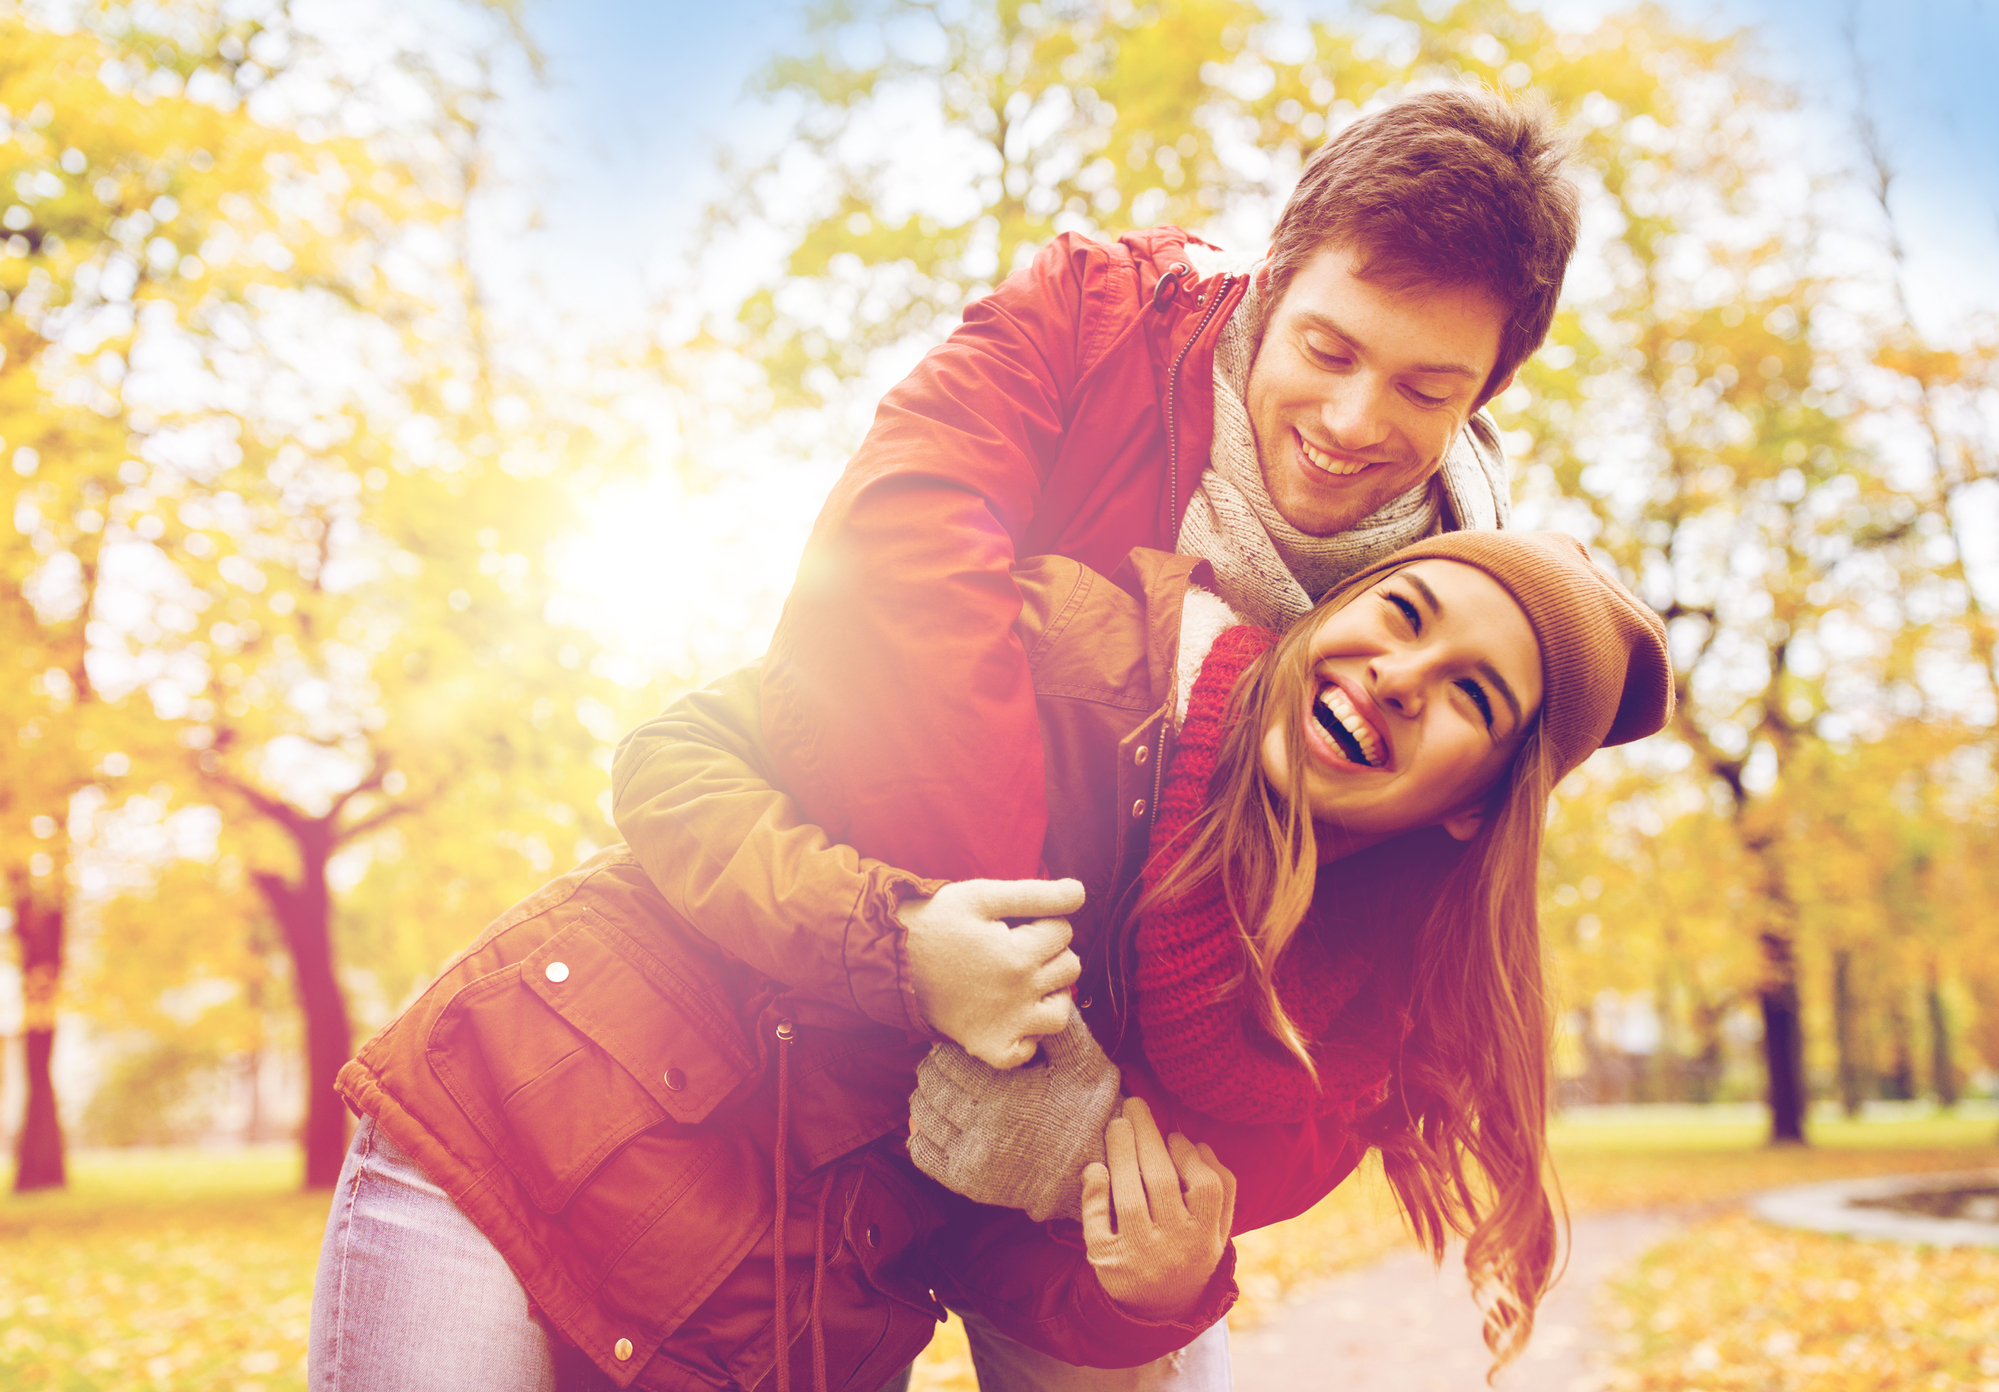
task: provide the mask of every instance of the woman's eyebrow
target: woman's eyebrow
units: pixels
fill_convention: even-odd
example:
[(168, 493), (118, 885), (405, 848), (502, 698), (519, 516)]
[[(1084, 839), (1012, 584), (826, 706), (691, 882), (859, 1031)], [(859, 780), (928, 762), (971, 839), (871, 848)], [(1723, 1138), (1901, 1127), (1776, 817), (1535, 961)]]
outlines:
[(1486, 678), (1500, 694), (1510, 709), (1513, 717), (1513, 728), (1517, 731), (1523, 723), (1523, 711), (1518, 699), (1508, 684), (1490, 662), (1480, 662), (1476, 668), (1478, 674)]
[[(1510, 709), (1513, 717), (1513, 726), (1517, 730), (1524, 721), (1522, 706), (1510, 686), (1490, 662), (1482, 662), (1474, 669), (1498, 691)], [(1433, 591), (1412, 568), (1399, 573), (1415, 589), (1434, 615), (1439, 617), (1443, 616), (1443, 606)]]

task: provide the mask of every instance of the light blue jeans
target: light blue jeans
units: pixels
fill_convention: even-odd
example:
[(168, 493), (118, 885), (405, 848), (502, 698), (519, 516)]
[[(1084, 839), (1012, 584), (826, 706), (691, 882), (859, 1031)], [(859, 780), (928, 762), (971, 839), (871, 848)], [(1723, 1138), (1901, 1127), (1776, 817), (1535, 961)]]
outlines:
[(316, 1278), (308, 1353), (308, 1385), (312, 1392), (396, 1392), (401, 1388), (430, 1392), (553, 1392), (555, 1381), (548, 1335), (530, 1315), (527, 1296), (503, 1258), (462, 1212), (370, 1119), (363, 1119), (349, 1147), (330, 1211)]
[[(553, 1392), (555, 1380), (548, 1335), (530, 1315), (527, 1297), (506, 1262), (456, 1205), (368, 1119), (362, 1121), (350, 1146), (330, 1211), (315, 1284), (308, 1358), (310, 1392)], [(1131, 1370), (1101, 1370), (1071, 1366), (1009, 1339), (974, 1313), (964, 1316), (981, 1392), (1227, 1392), (1230, 1382), (1226, 1323), (1220, 1322), (1178, 1353)], [(907, 1372), (882, 1391), (899, 1392), (907, 1385)]]

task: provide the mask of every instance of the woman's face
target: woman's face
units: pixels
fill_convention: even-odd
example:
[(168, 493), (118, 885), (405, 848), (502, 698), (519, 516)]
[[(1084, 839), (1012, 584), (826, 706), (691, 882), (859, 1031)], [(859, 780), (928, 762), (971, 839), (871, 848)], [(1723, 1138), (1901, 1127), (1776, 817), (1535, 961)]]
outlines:
[[(1503, 587), (1472, 565), (1427, 558), (1390, 574), (1323, 619), (1308, 643), (1312, 680), (1301, 712), (1306, 792), (1323, 863), (1423, 826), (1440, 825), (1465, 840), (1477, 831), (1479, 810), (1539, 711), (1543, 688), (1540, 646), (1525, 614)], [(1262, 770), (1274, 788), (1285, 788), (1286, 740), (1282, 721), (1267, 731), (1262, 748)]]

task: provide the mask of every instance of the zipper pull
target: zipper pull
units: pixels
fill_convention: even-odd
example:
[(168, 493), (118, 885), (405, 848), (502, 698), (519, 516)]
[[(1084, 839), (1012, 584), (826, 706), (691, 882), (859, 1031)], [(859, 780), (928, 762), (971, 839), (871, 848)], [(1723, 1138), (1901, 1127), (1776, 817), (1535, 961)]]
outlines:
[(1177, 293), (1180, 287), (1180, 276), (1192, 274), (1192, 268), (1188, 263), (1181, 261), (1171, 264), (1155, 284), (1155, 288), (1152, 298), (1152, 304), (1156, 307), (1160, 306)]

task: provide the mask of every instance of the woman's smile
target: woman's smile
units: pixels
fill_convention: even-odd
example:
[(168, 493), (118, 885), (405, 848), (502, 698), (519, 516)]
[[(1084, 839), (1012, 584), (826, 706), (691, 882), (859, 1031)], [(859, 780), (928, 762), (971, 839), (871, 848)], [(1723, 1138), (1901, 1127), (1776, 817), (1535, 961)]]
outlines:
[[(1379, 714), (1373, 711), (1373, 701), (1362, 691), (1350, 691), (1335, 676), (1324, 679), (1315, 700), (1313, 711), (1315, 725), (1324, 732), (1324, 740), (1311, 740), (1307, 743), (1328, 748), (1345, 763), (1378, 770), (1391, 767), (1393, 760), (1392, 743), (1376, 722)], [(1308, 725), (1307, 734), (1317, 733)]]

